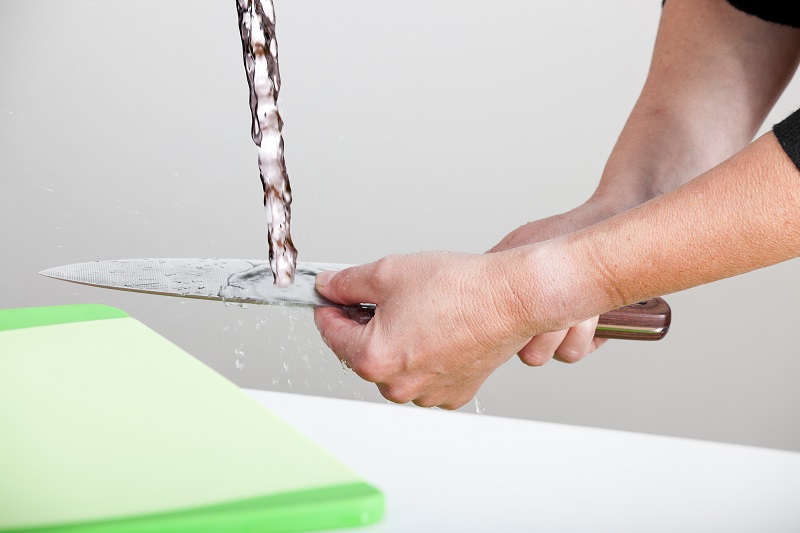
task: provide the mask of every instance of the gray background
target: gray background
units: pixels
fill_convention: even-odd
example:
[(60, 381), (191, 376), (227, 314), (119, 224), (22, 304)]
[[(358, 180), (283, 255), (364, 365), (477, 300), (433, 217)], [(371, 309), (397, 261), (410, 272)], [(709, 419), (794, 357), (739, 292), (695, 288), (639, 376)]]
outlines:
[[(544, 2), (277, 0), (286, 156), (295, 195), (293, 233), (302, 260), (360, 263), (392, 253), (439, 249), (482, 252), (519, 224), (572, 208), (591, 194), (607, 157), (644, 80), (660, 11), (658, 0)], [(47, 267), (95, 259), (143, 257), (266, 257), (265, 225), (234, 4), (225, 2), (0, 2), (0, 246), (0, 308), (98, 301), (122, 308), (242, 386), (380, 401), (374, 387), (342, 369), (319, 339), (308, 312), (257, 307), (242, 309), (214, 303), (106, 291), (40, 278), (35, 272)], [(797, 325), (798, 263), (789, 263), (671, 296), (675, 325), (666, 340), (658, 343), (615, 342), (577, 365), (550, 364), (533, 370), (513, 359), (493, 375), (478, 394), (488, 414), (544, 420), (800, 450)], [(768, 120), (768, 125), (788, 114), (800, 99), (798, 82), (793, 83)], [(236, 349), (245, 351), (244, 369), (235, 368)]]

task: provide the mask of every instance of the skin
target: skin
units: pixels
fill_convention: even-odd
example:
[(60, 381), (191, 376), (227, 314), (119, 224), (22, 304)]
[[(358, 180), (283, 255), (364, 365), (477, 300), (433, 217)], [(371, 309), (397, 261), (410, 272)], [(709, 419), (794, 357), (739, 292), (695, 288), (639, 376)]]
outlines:
[[(608, 160), (597, 190), (586, 203), (568, 213), (529, 223), (512, 232), (490, 251), (497, 251), (545, 240), (576, 231), (622, 212), (675, 188), (725, 160), (748, 144), (794, 73), (798, 58), (798, 30), (771, 24), (741, 13), (723, 1), (693, 1), (670, 0), (664, 8), (649, 73), (641, 94)], [(534, 338), (519, 354), (524, 363), (535, 366), (546, 363), (551, 357), (567, 362), (578, 361), (605, 341), (592, 338), (597, 319), (592, 319), (567, 330), (543, 334)]]
[(510, 233), (487, 254), (428, 253), (387, 257), (371, 264), (317, 276), (317, 291), (339, 304), (377, 303), (376, 316), (366, 325), (357, 324), (338, 308), (316, 309), (314, 318), (326, 344), (362, 378), (374, 382), (387, 400), (454, 409), (468, 402), (495, 368), (517, 354), (528, 365), (542, 365), (552, 357), (574, 363), (600, 345), (592, 337), (598, 314), (640, 300), (697, 286), (800, 256), (800, 173), (771, 132), (748, 144), (795, 71), (800, 57), (800, 30), (771, 24), (737, 11), (722, 0), (669, 0), (664, 7), (648, 79), (603, 172), (598, 188), (588, 201), (570, 212), (526, 224)]

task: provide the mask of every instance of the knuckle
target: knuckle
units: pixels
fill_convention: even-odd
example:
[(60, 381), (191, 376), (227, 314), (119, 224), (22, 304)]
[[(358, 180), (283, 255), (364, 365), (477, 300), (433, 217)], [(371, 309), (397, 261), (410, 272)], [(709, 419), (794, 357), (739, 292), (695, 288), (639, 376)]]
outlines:
[(353, 358), (350, 362), (351, 367), (355, 373), (365, 380), (373, 383), (382, 381), (386, 374), (386, 370), (383, 358), (373, 349), (367, 348), (363, 353)]
[(437, 406), (440, 403), (430, 398), (418, 398), (411, 401), (419, 407), (428, 408)]
[(335, 291), (345, 294), (349, 292), (354, 283), (355, 270), (351, 267), (341, 271), (338, 275), (334, 276), (331, 284)]
[(397, 261), (395, 256), (387, 256), (375, 262), (373, 273), (373, 281), (378, 286), (384, 286), (390, 284), (394, 278), (396, 270), (396, 265)]
[(408, 393), (400, 392), (393, 392), (386, 396), (385, 396), (387, 400), (400, 404), (404, 404), (408, 403), (414, 399), (414, 396)]
[(384, 374), (382, 366), (379, 361), (373, 359), (363, 358), (358, 358), (352, 362), (351, 366), (354, 372), (366, 381), (375, 383), (379, 381), (383, 378)]
[(384, 398), (394, 403), (403, 404), (413, 401), (416, 397), (411, 390), (405, 387), (397, 385), (384, 385), (379, 387), (380, 392)]
[(352, 274), (348, 268), (335, 274), (330, 280), (324, 290), (325, 296), (334, 300), (340, 299), (348, 293), (348, 289), (351, 285), (351, 278)]
[(473, 395), (468, 397), (462, 397), (456, 398), (440, 404), (439, 407), (443, 409), (450, 410), (456, 410), (462, 407), (468, 403), (473, 399)]

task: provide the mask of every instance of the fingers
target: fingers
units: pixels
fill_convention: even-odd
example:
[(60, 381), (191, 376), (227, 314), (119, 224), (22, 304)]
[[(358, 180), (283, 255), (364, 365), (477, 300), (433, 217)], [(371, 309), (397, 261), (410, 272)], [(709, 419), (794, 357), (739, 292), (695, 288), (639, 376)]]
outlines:
[(574, 363), (579, 361), (591, 352), (592, 343), (599, 317), (593, 317), (570, 328), (568, 333), (564, 340), (555, 352), (554, 358), (562, 362), (569, 363)]
[(396, 385), (390, 385), (383, 383), (378, 383), (377, 387), (382, 396), (393, 403), (402, 404), (411, 402), (417, 406), (427, 408), (436, 407), (447, 410), (455, 410), (471, 402), (477, 392), (477, 389), (469, 389), (461, 392), (452, 398), (447, 390), (437, 392), (420, 394), (409, 388)]
[[(481, 287), (478, 281), (485, 272), (487, 263), (503, 263), (496, 257), (439, 252), (406, 256), (390, 256), (370, 264), (346, 269), (338, 273), (324, 272), (317, 276), (315, 286), (321, 295), (341, 305), (375, 304), (375, 315), (368, 324), (354, 322), (346, 310), (336, 307), (323, 307), (315, 310), (315, 322), (324, 340), (337, 356), (362, 378), (378, 385), (384, 397), (398, 403), (413, 402), (419, 405), (455, 409), (471, 401), (475, 392), (491, 373), (517, 350), (521, 344), (518, 336), (509, 332), (506, 323), (497, 324), (498, 316), (495, 310), (477, 306), (458, 307), (463, 290)], [(475, 328), (475, 323), (486, 327)]]
[(354, 305), (362, 303), (368, 303), (377, 304), (380, 294), (380, 288), (387, 277), (387, 273), (393, 269), (388, 257), (372, 263), (345, 269), (337, 273), (328, 271), (321, 272), (316, 276), (315, 287), (320, 294), (331, 301), (344, 305)]
[(551, 332), (538, 335), (532, 338), (530, 342), (517, 353), (522, 362), (530, 366), (542, 366), (554, 357), (555, 352), (567, 335), (569, 330), (563, 330), (561, 331)]
[(315, 280), (315, 288), (322, 296), (336, 303), (344, 305), (355, 305), (361, 303), (372, 303), (372, 289), (367, 278), (364, 274), (362, 267), (352, 267), (336, 273), (328, 271), (319, 272)]
[(590, 347), (589, 353), (593, 352), (599, 348), (609, 340), (610, 339), (602, 338), (593, 338)]
[(371, 337), (376, 334), (370, 323), (366, 325), (353, 320), (347, 310), (335, 307), (319, 307), (314, 310), (314, 320), (323, 340), (339, 359), (346, 364), (360, 377), (369, 382), (378, 383), (386, 379), (392, 372), (391, 362), (384, 356), (381, 350), (374, 349)]
[(576, 363), (603, 344), (606, 339), (595, 339), (594, 335), (599, 317), (594, 317), (578, 324), (566, 330), (541, 334), (533, 338), (518, 354), (522, 362), (530, 366), (540, 366), (552, 359), (567, 363)]
[(345, 310), (335, 307), (319, 307), (314, 310), (314, 320), (323, 340), (341, 360), (353, 367), (352, 361), (364, 356), (366, 352), (366, 341), (365, 326), (361, 325), (350, 318)]

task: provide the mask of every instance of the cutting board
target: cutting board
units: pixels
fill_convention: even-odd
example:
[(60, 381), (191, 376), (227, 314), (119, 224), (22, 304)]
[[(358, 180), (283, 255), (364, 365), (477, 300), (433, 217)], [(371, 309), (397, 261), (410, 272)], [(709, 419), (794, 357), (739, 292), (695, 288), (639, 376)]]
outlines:
[(240, 391), (237, 387), (158, 334), (119, 309), (89, 304), (38, 308), (0, 310), (0, 530), (72, 533), (272, 531), (284, 532), (354, 526), (379, 521), (385, 508), (382, 494), (339, 461)]

